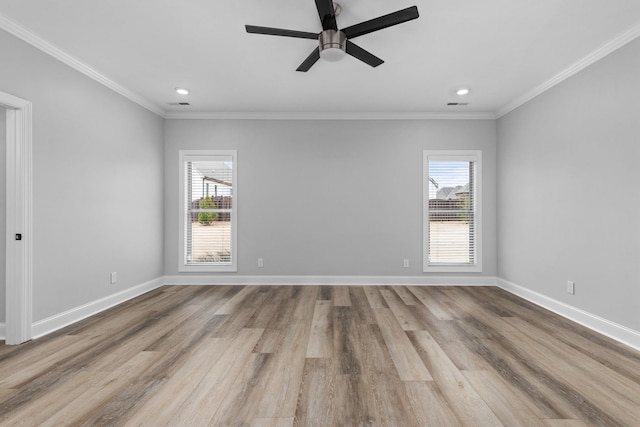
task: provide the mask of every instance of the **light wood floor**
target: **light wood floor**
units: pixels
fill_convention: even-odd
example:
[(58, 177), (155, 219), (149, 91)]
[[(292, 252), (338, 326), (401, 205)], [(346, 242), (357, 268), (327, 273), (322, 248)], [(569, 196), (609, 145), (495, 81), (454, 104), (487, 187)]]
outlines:
[(640, 353), (495, 288), (460, 287), (200, 286), (168, 286), (147, 294), (39, 340), (15, 347), (0, 345), (0, 425), (292, 426), (355, 426), (360, 425), (431, 426), (640, 426)]

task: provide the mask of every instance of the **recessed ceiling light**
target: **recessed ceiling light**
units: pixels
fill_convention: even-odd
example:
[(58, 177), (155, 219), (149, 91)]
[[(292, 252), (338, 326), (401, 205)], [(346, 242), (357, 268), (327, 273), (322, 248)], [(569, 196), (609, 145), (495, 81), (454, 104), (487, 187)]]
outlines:
[(183, 95), (187, 95), (189, 94), (189, 90), (185, 88), (177, 87), (176, 86), (175, 90), (178, 94)]
[(465, 88), (461, 88), (456, 91), (457, 95), (467, 95), (469, 93), (469, 89)]

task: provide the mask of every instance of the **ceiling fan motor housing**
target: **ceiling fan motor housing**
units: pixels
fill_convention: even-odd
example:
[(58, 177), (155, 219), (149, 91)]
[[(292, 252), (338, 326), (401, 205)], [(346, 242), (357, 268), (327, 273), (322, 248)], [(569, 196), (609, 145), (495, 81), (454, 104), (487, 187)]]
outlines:
[(340, 60), (346, 53), (346, 36), (344, 32), (330, 29), (322, 31), (319, 35), (319, 43), (320, 57), (326, 61), (333, 62)]

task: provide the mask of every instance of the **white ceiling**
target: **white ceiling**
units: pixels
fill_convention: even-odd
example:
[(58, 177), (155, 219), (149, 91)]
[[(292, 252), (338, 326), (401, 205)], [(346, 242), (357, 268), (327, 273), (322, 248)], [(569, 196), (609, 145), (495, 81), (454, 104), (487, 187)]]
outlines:
[[(0, 26), (98, 79), (155, 112), (168, 117), (246, 114), (310, 114), (404, 116), (427, 114), (466, 113), (470, 116), (499, 116), (614, 49), (640, 35), (640, 0), (405, 0), (392, 2), (380, 0), (341, 0), (342, 14), (336, 19), (341, 28), (417, 4), (420, 15), (418, 19), (360, 37), (355, 42), (386, 62), (375, 69), (349, 56), (337, 63), (317, 62), (307, 74), (294, 70), (318, 44), (312, 40), (251, 34), (245, 33), (245, 24), (318, 32), (322, 29), (313, 0), (0, 0)], [(189, 87), (191, 94), (182, 98), (173, 91), (176, 86)], [(469, 87), (472, 93), (464, 97), (455, 96), (456, 88)], [(449, 107), (447, 102), (469, 102), (468, 106)], [(189, 107), (169, 106), (175, 101), (188, 101)]]

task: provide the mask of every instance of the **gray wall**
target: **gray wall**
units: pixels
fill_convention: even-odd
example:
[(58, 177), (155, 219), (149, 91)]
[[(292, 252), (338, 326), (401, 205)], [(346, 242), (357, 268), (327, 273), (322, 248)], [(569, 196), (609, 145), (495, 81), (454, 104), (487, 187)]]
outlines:
[[(640, 169), (637, 165), (640, 154), (640, 123), (637, 104), (640, 97), (640, 39), (637, 39), (499, 120), (498, 125), (498, 273), (500, 277), (537, 292), (636, 330), (640, 330), (640, 223), (637, 216), (640, 211)], [(565, 288), (567, 279), (576, 281), (576, 295), (568, 295)]]
[(5, 274), (6, 252), (5, 242), (6, 234), (6, 110), (0, 106), (0, 323), (5, 323)]
[[(34, 270), (34, 322), (162, 276), (163, 272), (163, 120), (157, 116), (5, 32), (0, 30), (0, 51), (3, 57), (0, 72), (0, 90), (31, 101), (33, 105)], [(109, 274), (112, 270), (118, 272), (119, 283), (109, 285)]]
[[(166, 120), (165, 128), (165, 275), (178, 275), (178, 149), (238, 149), (238, 275), (343, 275), (366, 276), (422, 276), (422, 150), (427, 149), (479, 149), (483, 150), (484, 178), (484, 276), (496, 276), (495, 207), (495, 122), (487, 120), (354, 121)], [(410, 268), (402, 268), (403, 258), (410, 259)], [(257, 268), (258, 257), (264, 258), (264, 268)]]

